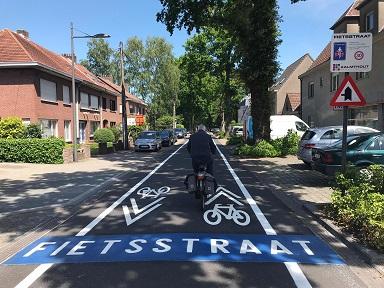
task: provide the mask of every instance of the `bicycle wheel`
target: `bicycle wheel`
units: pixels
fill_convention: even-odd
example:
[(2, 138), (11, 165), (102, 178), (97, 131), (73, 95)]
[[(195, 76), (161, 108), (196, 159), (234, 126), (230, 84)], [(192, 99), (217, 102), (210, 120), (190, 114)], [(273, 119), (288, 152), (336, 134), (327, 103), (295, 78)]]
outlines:
[(211, 225), (216, 225), (220, 223), (222, 218), (222, 216), (217, 212), (213, 210), (208, 210), (204, 213), (203, 217), (206, 223), (207, 223)]
[(159, 188), (157, 192), (159, 193), (157, 194), (165, 194), (169, 192), (170, 191), (170, 187), (164, 186), (160, 188)]
[(249, 214), (244, 211), (237, 211), (235, 217), (233, 217), (234, 222), (239, 225), (241, 226), (245, 226), (249, 224), (250, 222), (250, 218)]

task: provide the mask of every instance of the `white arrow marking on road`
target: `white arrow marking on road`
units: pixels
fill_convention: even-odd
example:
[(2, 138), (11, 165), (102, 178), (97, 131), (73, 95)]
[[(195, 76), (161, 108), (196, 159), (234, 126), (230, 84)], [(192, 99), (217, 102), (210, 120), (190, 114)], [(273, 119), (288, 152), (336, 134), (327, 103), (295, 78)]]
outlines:
[(220, 187), (215, 191), (221, 191), (211, 198), (206, 202), (206, 205), (208, 205), (214, 201), (221, 196), (225, 196), (226, 197), (237, 204), (241, 206), (245, 205), (242, 203), (230, 196), (231, 195), (237, 198), (241, 198), (241, 196), (237, 195), (230, 191), (222, 187)]
[(139, 209), (135, 199), (133, 198), (130, 199), (132, 207), (133, 212), (135, 215), (140, 214), (140, 215), (134, 218), (132, 218), (128, 206), (124, 205), (122, 206), (127, 225), (128, 226), (140, 219), (144, 216), (148, 214), (162, 205), (163, 204), (155, 204), (157, 203), (164, 199), (165, 199), (165, 197), (162, 197)]

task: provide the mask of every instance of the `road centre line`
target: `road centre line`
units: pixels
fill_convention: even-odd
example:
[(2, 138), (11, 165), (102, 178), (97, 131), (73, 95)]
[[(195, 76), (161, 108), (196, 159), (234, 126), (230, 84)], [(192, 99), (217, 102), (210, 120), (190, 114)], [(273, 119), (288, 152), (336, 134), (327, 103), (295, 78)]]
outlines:
[[(249, 192), (235, 172), (224, 155), (218, 147), (216, 143), (214, 142), (217, 149), (226, 166), (236, 182), (247, 201), (251, 207), (255, 215), (262, 226), (264, 230), (267, 235), (277, 235), (276, 231), (272, 227), (259, 207), (256, 202), (252, 197)], [(298, 288), (310, 288), (312, 287), (308, 280), (301, 269), (297, 262), (284, 262), (287, 269), (295, 283)]]
[[(102, 220), (109, 214), (129, 196), (139, 187), (146, 181), (154, 174), (168, 161), (181, 149), (189, 142), (187, 140), (184, 144), (175, 151), (161, 163), (155, 168), (145, 177), (117, 200), (100, 214), (91, 222), (74, 236), (84, 236), (89, 232)], [(48, 263), (46, 264), (41, 264), (19, 283), (15, 288), (27, 288), (31, 285), (48, 270), (55, 264), (51, 263)]]

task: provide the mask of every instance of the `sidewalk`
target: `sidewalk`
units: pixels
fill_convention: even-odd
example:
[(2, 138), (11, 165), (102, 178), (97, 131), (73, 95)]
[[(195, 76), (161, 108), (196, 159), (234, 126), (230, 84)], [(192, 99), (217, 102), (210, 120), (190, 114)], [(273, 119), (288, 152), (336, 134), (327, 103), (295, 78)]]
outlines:
[(15, 212), (25, 211), (57, 206), (62, 206), (70, 201), (73, 202), (86, 195), (96, 191), (94, 190), (114, 179), (120, 173), (128, 173), (141, 168), (152, 155), (140, 154), (140, 161), (132, 151), (121, 151), (113, 154), (103, 155), (74, 163), (52, 165), (48, 164), (4, 163), (0, 163), (0, 216)]

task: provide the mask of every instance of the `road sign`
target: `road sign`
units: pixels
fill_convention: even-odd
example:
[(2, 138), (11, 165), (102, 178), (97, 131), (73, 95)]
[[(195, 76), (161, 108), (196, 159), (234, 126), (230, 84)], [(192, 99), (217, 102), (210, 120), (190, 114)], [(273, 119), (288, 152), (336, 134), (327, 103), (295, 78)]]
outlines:
[(331, 46), (331, 62), (330, 68), (331, 72), (369, 72), (372, 67), (372, 33), (335, 33), (333, 36)]
[(330, 105), (333, 106), (363, 106), (367, 103), (366, 102), (362, 94), (355, 83), (352, 77), (351, 76), (347, 76), (343, 81), (331, 101)]

